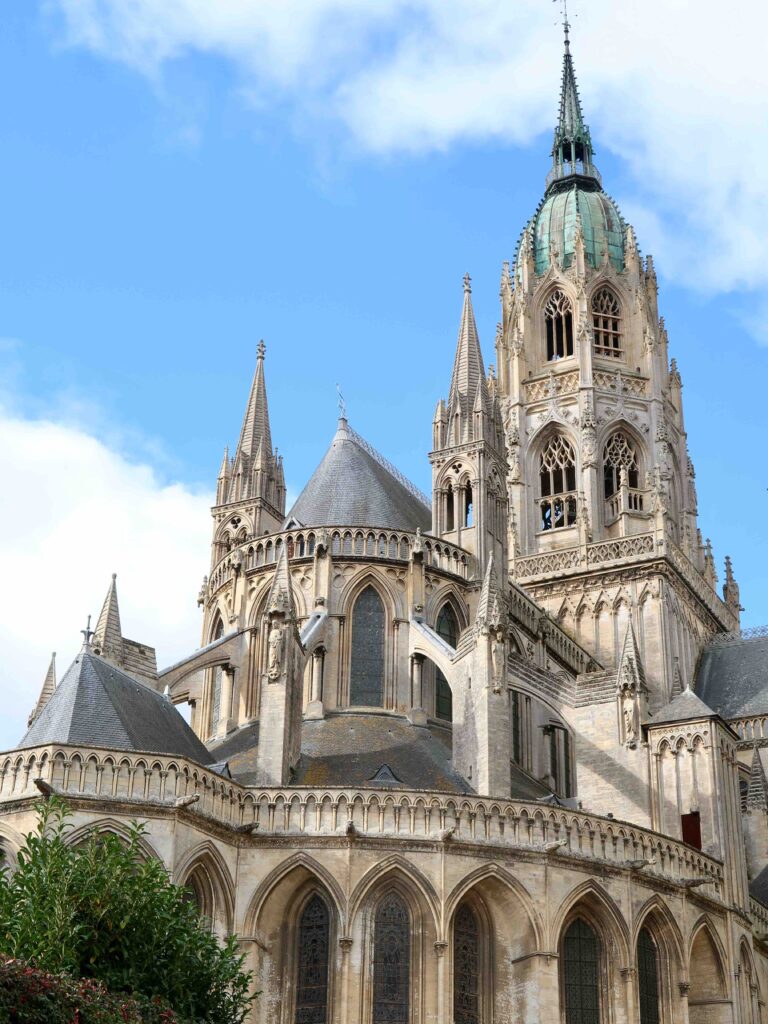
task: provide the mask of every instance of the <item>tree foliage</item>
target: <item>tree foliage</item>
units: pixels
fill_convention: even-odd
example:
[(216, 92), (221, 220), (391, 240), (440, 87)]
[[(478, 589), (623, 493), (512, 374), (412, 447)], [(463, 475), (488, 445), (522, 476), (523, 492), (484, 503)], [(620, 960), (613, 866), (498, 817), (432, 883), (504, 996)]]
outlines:
[(0, 953), (11, 959), (28, 961), (45, 971), (100, 981), (108, 990), (159, 998), (173, 1008), (179, 1019), (202, 1024), (241, 1024), (250, 1004), (250, 975), (245, 972), (234, 936), (222, 944), (212, 935), (185, 891), (172, 883), (160, 861), (144, 856), (140, 840), (145, 828), (134, 822), (126, 840), (109, 833), (90, 833), (75, 846), (66, 841), (71, 827), (64, 803), (54, 798), (39, 805), (38, 828), (27, 836), (15, 871), (0, 874)]

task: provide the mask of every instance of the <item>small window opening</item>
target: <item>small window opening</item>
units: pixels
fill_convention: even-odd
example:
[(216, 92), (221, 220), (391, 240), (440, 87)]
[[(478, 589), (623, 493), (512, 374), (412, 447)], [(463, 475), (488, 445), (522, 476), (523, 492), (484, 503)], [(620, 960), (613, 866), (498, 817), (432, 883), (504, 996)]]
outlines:
[(545, 307), (545, 315), (547, 346), (547, 361), (553, 361), (573, 355), (573, 316), (571, 303), (568, 297), (560, 290), (556, 290), (551, 295)]
[(473, 525), (473, 494), (471, 485), (467, 484), (465, 488), (464, 526), (470, 529)]
[(698, 849), (702, 849), (701, 824), (699, 812), (696, 811), (681, 815), (682, 838), (685, 843)]
[[(623, 432), (618, 431), (611, 436), (605, 447), (603, 457), (604, 487), (605, 498), (608, 499), (618, 492), (621, 485), (622, 470), (626, 471), (627, 485), (632, 490), (637, 490), (639, 486), (639, 475), (637, 458), (634, 446)], [(642, 512), (642, 500), (638, 510)]]
[(446, 531), (453, 531), (455, 528), (454, 503), (454, 492), (452, 486), (449, 485), (446, 496)]
[(556, 435), (547, 443), (541, 456), (540, 465), (540, 493), (542, 500), (540, 504), (540, 529), (545, 531), (574, 525), (577, 517), (575, 456), (572, 446), (562, 435)]
[(621, 330), (621, 307), (614, 293), (609, 288), (601, 288), (592, 298), (592, 317), (594, 340), (594, 350), (597, 355), (610, 358), (622, 358), (623, 354), (621, 343), (622, 339)]

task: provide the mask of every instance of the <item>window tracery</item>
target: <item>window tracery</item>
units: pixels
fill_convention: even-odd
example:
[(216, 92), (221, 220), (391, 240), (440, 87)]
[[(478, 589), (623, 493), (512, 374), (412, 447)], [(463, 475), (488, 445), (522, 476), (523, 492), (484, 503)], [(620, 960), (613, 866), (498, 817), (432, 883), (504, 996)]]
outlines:
[(609, 498), (618, 491), (621, 485), (622, 470), (626, 471), (627, 483), (630, 489), (639, 489), (639, 474), (637, 457), (634, 445), (622, 431), (617, 431), (609, 439), (605, 446), (603, 456), (605, 499)]
[(454, 1009), (453, 1018), (454, 1024), (480, 1024), (480, 961), (481, 957), (480, 940), (480, 931), (477, 917), (471, 906), (465, 903), (460, 906), (456, 914), (454, 924)]
[(656, 944), (648, 929), (644, 927), (640, 931), (637, 944), (637, 966), (641, 1024), (659, 1024), (660, 1019), (659, 1008), (659, 986), (658, 953)]
[(553, 436), (547, 443), (541, 455), (540, 464), (540, 495), (543, 500), (540, 503), (540, 530), (547, 530), (574, 525), (577, 517), (576, 472), (574, 449), (564, 436), (558, 434)]
[(385, 896), (379, 904), (375, 914), (374, 944), (373, 1024), (410, 1024), (410, 922), (407, 909), (401, 897), (393, 892)]
[(571, 300), (558, 288), (550, 296), (544, 309), (547, 345), (547, 361), (553, 361), (573, 355), (573, 313)]
[(576, 917), (565, 932), (562, 945), (562, 982), (566, 1024), (600, 1024), (600, 994), (599, 977), (601, 954), (600, 941), (593, 928), (581, 917)]
[(352, 615), (350, 687), (350, 704), (354, 706), (383, 706), (384, 673), (385, 612), (383, 602), (374, 587), (370, 585), (364, 589), (355, 602)]
[(328, 1012), (329, 950), (330, 917), (327, 905), (319, 895), (315, 894), (308, 902), (301, 915), (298, 932), (298, 946), (295, 1024), (326, 1024)]
[(611, 289), (604, 287), (595, 293), (592, 299), (592, 316), (595, 354), (602, 356), (616, 358), (622, 358), (621, 306), (616, 296)]

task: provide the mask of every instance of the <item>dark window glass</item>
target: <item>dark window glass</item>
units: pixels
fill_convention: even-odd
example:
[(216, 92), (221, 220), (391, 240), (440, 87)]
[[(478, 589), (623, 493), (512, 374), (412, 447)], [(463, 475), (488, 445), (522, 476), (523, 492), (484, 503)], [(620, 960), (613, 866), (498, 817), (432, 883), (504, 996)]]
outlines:
[(689, 812), (691, 813), (681, 815), (682, 837), (684, 842), (698, 849), (702, 849), (701, 825), (699, 812)]
[(517, 763), (521, 762), (522, 749), (521, 744), (522, 737), (521, 732), (520, 697), (518, 691), (510, 691), (511, 740), (512, 750), (512, 759)]
[(454, 506), (454, 493), (453, 488), (449, 486), (446, 497), (446, 530), (451, 531), (455, 529)]
[(600, 1019), (599, 977), (600, 957), (600, 945), (598, 937), (588, 923), (580, 918), (576, 918), (567, 929), (564, 937), (562, 955), (563, 989), (566, 1024), (599, 1024)]
[(659, 1010), (658, 955), (656, 945), (648, 929), (642, 928), (638, 936), (637, 955), (638, 980), (641, 1024), (659, 1024), (660, 1017)]
[(545, 307), (545, 317), (547, 341), (547, 360), (551, 361), (573, 355), (573, 320), (572, 307), (569, 299), (558, 289), (550, 297)]
[(298, 948), (298, 967), (295, 1024), (326, 1024), (328, 1013), (329, 943), (329, 914), (327, 906), (320, 896), (315, 895), (308, 902), (300, 918)]
[[(223, 671), (221, 666), (216, 666), (213, 670), (211, 682), (212, 686), (211, 734), (215, 733), (219, 720), (221, 712), (222, 678)], [(218, 640), (224, 635), (223, 622), (219, 620), (215, 629), (212, 640)]]
[(567, 797), (571, 796), (572, 790), (571, 763), (571, 742), (570, 735), (565, 729), (563, 732), (563, 795)]
[(454, 1007), (453, 1020), (454, 1024), (478, 1024), (480, 1017), (480, 936), (477, 918), (470, 906), (463, 904), (456, 913), (454, 925)]
[[(437, 718), (448, 721), (452, 721), (452, 693), (449, 685), (441, 669), (435, 668), (435, 713)], [(445, 604), (438, 615), (436, 625), (436, 633), (452, 647), (455, 648), (458, 638), (458, 623), (454, 612), (450, 604)]]
[(373, 1024), (410, 1024), (410, 923), (407, 910), (400, 896), (391, 892), (381, 902), (376, 910), (374, 936), (374, 965)]
[(352, 646), (350, 692), (351, 705), (374, 706), (383, 706), (385, 617), (385, 610), (380, 597), (372, 586), (368, 586), (359, 596), (354, 606), (352, 620)]

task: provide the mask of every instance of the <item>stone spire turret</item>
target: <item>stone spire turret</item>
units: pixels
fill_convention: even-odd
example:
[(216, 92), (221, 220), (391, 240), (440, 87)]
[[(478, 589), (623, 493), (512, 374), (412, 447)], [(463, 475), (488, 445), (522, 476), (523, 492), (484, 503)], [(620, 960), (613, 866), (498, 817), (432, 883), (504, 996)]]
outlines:
[(600, 175), (593, 163), (593, 151), (590, 132), (583, 116), (573, 61), (570, 49), (569, 24), (566, 19), (564, 26), (565, 32), (563, 66), (558, 123), (555, 132), (552, 152), (553, 166), (547, 179), (548, 190), (559, 188), (566, 179), (579, 178), (582, 186), (591, 180), (597, 188), (600, 184)]
[(264, 363), (266, 347), (262, 339), (257, 346), (257, 364), (249, 396), (234, 461), (242, 454), (253, 457), (261, 445), (271, 454), (272, 450), (272, 443), (264, 371)]
[(57, 683), (56, 676), (56, 652), (53, 652), (38, 700), (28, 719), (28, 725), (30, 727), (39, 716), (41, 712), (55, 691)]
[(92, 645), (95, 652), (120, 665), (123, 659), (123, 640), (116, 585), (116, 574), (113, 572), (110, 584), (94, 633)]
[(464, 278), (464, 299), (447, 407), (448, 421), (453, 443), (472, 439), (471, 420), (473, 411), (479, 409), (486, 413), (491, 405), (478, 333), (471, 298), (471, 278), (467, 273)]
[(754, 745), (750, 771), (746, 802), (749, 809), (757, 808), (768, 811), (768, 785), (758, 746)]

